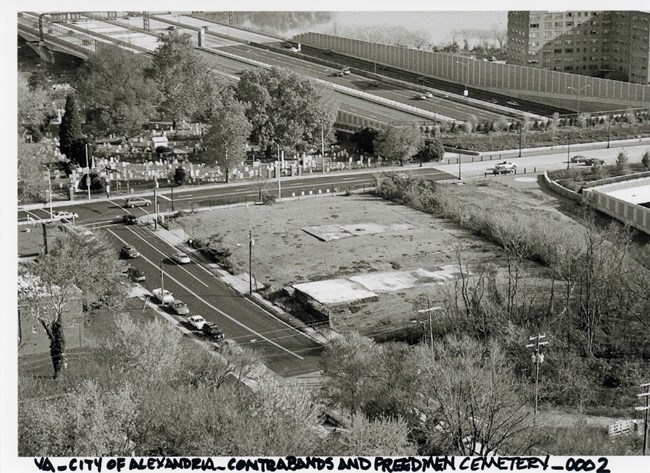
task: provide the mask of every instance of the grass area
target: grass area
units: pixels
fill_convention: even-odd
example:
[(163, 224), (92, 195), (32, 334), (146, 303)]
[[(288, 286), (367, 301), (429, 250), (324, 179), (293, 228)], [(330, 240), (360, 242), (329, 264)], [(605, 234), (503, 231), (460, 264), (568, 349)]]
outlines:
[[(289, 285), (365, 273), (414, 269), (437, 270), (440, 266), (458, 264), (457, 249), (465, 259), (488, 261), (499, 267), (504, 264), (504, 256), (496, 246), (444, 219), (370, 196), (358, 195), (346, 197), (311, 198), (299, 201), (286, 201), (270, 206), (255, 206), (216, 210), (180, 218), (176, 221), (183, 226), (188, 234), (198, 238), (205, 238), (216, 232), (223, 238), (223, 245), (231, 250), (233, 263), (244, 271), (248, 269), (248, 233), (251, 229), (255, 243), (253, 250), (253, 275), (271, 289), (266, 292), (272, 294)], [(416, 327), (411, 321), (418, 316), (417, 310), (426, 307), (426, 298), (433, 300), (441, 298), (446, 286), (428, 285), (395, 292), (379, 293), (379, 300), (328, 307), (335, 329), (343, 333), (355, 330), (370, 335), (385, 335), (399, 327)], [(548, 202), (544, 197), (518, 192), (506, 186), (487, 182), (483, 184), (462, 187), (449, 186), (456, 199), (489, 211), (505, 202), (523, 209), (528, 214), (535, 211), (551, 212), (558, 220), (571, 221), (557, 211), (546, 209)], [(415, 229), (351, 237), (327, 242), (320, 241), (301, 229), (309, 226), (358, 224), (363, 223), (387, 225), (405, 223), (415, 225)]]

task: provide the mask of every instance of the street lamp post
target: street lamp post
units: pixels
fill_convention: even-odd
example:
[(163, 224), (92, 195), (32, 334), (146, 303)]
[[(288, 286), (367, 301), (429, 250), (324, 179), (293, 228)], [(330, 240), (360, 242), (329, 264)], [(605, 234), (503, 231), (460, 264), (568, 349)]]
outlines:
[(570, 137), (571, 136), (567, 135), (567, 169), (571, 168), (570, 167)]
[(523, 123), (521, 122), (519, 122), (519, 150), (518, 157), (521, 157), (522, 155), (522, 139), (523, 127)]
[(611, 148), (610, 147), (610, 140), (611, 122), (612, 116), (608, 114), (608, 120), (607, 118), (608, 123), (608, 127), (607, 144), (607, 149)]
[(461, 175), (461, 154), (460, 149), (461, 151), (460, 142), (457, 147), (458, 153), (458, 180), (461, 180), (462, 176)]
[(281, 162), (280, 145), (276, 141), (275, 145), (276, 144), (278, 151), (278, 199), (282, 199), (281, 188), (281, 175), (282, 169)]

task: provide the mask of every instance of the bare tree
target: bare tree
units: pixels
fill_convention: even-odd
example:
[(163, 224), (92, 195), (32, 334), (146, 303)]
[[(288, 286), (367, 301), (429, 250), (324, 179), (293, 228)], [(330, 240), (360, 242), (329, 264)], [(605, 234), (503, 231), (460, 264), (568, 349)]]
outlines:
[(418, 389), (420, 402), (418, 408), (426, 416), (425, 429), (427, 440), (425, 455), (439, 453), (460, 455), (519, 454), (528, 452), (535, 441), (532, 429), (532, 413), (523, 400), (521, 389), (509, 367), (504, 355), (494, 342), (484, 346), (473, 340), (450, 336), (434, 344), (433, 354), (421, 346), (413, 356), (421, 374)]

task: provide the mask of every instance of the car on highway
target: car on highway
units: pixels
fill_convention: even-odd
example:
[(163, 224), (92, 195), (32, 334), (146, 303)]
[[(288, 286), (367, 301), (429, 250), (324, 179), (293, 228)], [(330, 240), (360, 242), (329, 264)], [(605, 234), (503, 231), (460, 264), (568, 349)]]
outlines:
[(135, 225), (139, 222), (136, 216), (132, 214), (126, 214), (122, 216), (122, 223), (129, 225)]
[(427, 96), (423, 94), (419, 94), (413, 97), (414, 100), (421, 100), (425, 101), (427, 100)]
[(349, 67), (345, 66), (340, 70), (346, 75), (350, 75), (351, 73), (351, 71)]
[(142, 282), (146, 280), (146, 278), (143, 272), (139, 269), (135, 267), (131, 266), (126, 266), (128, 267), (124, 270), (124, 274), (130, 279), (135, 282)]
[(516, 107), (520, 105), (519, 102), (512, 100), (514, 101), (507, 101), (506, 104), (511, 106)]
[(134, 246), (130, 245), (126, 245), (121, 248), (120, 252), (120, 256), (127, 259), (132, 259), (140, 257), (140, 254)]
[(188, 255), (182, 252), (177, 252), (172, 255), (172, 260), (178, 264), (187, 264), (191, 262), (191, 260)]
[(194, 315), (187, 318), (190, 325), (192, 325), (195, 329), (200, 330), (202, 330), (204, 325), (208, 322), (200, 315)]
[(595, 158), (588, 158), (583, 162), (588, 166), (595, 166), (604, 165), (605, 163), (605, 161), (601, 159)]
[(424, 84), (428, 83), (428, 79), (425, 77), (418, 77), (416, 80), (416, 82), (420, 84)]
[(574, 156), (570, 159), (571, 163), (577, 164), (586, 162), (587, 159), (590, 159), (585, 156), (581, 155), (578, 155)]
[(58, 220), (67, 221), (71, 221), (76, 218), (78, 218), (78, 214), (76, 213), (71, 212), (67, 211), (58, 211), (53, 213), (52, 218)]
[(369, 83), (368, 81), (368, 86), (371, 87), (377, 88), (380, 87), (380, 83), (377, 81), (370, 81)]
[(163, 290), (162, 288), (157, 288), (152, 291), (153, 296), (156, 301), (164, 305), (172, 303), (174, 300), (172, 293), (167, 290)]
[(189, 314), (189, 310), (186, 304), (183, 302), (179, 300), (173, 300), (169, 305), (169, 309), (174, 313), (177, 315), (182, 316), (187, 315)]
[(434, 98), (434, 94), (433, 96), (432, 92), (428, 91), (425, 91), (421, 94), (427, 97), (428, 98)]
[(288, 49), (292, 52), (297, 52), (295, 53), (299, 52), (298, 48), (296, 47), (291, 47)]
[(133, 197), (131, 198), (127, 198), (124, 203), (124, 207), (129, 207), (131, 208), (145, 206), (149, 206), (151, 205), (151, 201), (142, 197)]

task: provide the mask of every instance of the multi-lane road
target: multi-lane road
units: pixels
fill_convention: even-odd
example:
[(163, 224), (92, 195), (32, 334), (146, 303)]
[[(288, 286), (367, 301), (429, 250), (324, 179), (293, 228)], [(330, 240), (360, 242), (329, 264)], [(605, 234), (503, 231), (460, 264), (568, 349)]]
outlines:
[[(282, 376), (287, 377), (318, 371), (318, 359), (322, 345), (271, 314), (223, 283), (199, 261), (195, 254), (189, 253), (192, 260), (190, 264), (178, 265), (169, 258), (177, 249), (148, 228), (118, 224), (105, 228), (117, 253), (122, 245), (133, 245), (142, 255), (129, 263), (145, 272), (146, 280), (143, 284), (149, 290), (161, 287), (161, 266), (164, 274), (164, 288), (187, 304), (191, 315), (202, 315), (206, 320), (216, 323), (228, 337), (240, 345), (256, 352), (270, 369)], [(185, 328), (191, 329), (188, 323)]]

